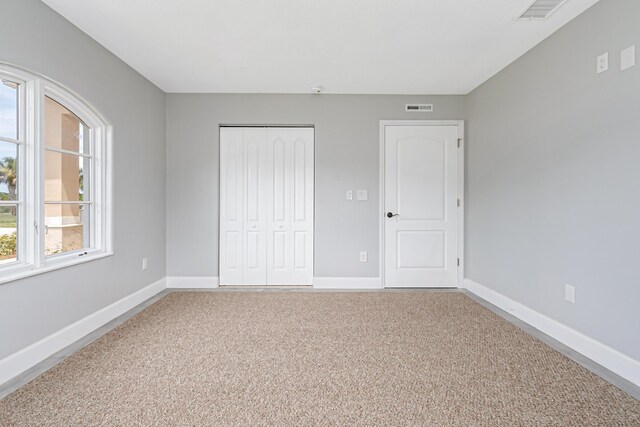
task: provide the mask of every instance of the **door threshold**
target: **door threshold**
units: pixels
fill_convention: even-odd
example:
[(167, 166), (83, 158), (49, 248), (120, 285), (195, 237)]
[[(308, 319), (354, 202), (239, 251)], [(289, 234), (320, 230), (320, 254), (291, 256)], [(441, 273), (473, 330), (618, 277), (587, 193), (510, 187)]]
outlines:
[(240, 290), (244, 289), (251, 290), (264, 290), (281, 289), (279, 290), (286, 289), (306, 289), (313, 288), (313, 285), (220, 285), (219, 288), (230, 289), (235, 289)]
[(449, 286), (441, 287), (390, 287), (386, 286), (388, 287), (384, 287), (384, 290), (391, 291), (423, 291), (446, 292), (457, 292), (462, 290), (462, 288), (454, 286), (452, 287)]
[(386, 286), (383, 288), (393, 290), (395, 289), (400, 290), (404, 289), (405, 290), (454, 290), (459, 289), (461, 288), (455, 285), (453, 286)]

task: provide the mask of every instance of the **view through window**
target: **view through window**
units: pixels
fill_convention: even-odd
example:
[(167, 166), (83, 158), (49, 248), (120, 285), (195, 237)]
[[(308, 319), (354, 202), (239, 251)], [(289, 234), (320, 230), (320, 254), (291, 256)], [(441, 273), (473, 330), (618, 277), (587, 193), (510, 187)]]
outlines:
[(17, 258), (18, 209), (20, 200), (18, 196), (18, 156), (20, 140), (24, 136), (20, 135), (18, 116), (19, 108), (19, 84), (6, 80), (0, 80), (0, 265), (16, 262)]

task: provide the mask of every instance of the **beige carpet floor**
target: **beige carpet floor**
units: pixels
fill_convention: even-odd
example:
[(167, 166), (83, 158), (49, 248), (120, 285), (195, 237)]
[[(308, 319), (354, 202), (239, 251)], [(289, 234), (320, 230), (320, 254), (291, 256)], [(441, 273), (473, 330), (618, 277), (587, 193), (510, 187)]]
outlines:
[(0, 401), (0, 426), (10, 426), (259, 425), (340, 425), (539, 426), (640, 426), (640, 402), (628, 395), (460, 293), (412, 292), (354, 293), (263, 292), (184, 292), (172, 293), (9, 396)]

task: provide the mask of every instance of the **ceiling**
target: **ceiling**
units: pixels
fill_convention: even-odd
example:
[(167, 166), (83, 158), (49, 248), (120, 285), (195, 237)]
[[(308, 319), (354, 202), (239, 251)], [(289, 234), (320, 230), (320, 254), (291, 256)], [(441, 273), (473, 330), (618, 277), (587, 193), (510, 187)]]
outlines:
[(530, 0), (59, 0), (43, 0), (49, 5), (166, 92), (225, 93), (308, 93), (317, 84), (327, 93), (372, 94), (467, 94), (593, 4), (599, 0), (569, 0), (545, 21), (514, 21), (529, 6)]

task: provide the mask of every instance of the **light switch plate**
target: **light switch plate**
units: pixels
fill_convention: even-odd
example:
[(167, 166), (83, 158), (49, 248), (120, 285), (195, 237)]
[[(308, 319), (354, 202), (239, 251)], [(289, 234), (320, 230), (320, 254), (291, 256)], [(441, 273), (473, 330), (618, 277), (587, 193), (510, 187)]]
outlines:
[(621, 51), (620, 58), (620, 67), (621, 71), (623, 71), (634, 66), (635, 66), (635, 45)]
[(346, 193), (346, 200), (353, 200), (353, 191), (351, 190), (347, 190)]
[(575, 287), (571, 286), (572, 285), (565, 284), (565, 300), (571, 303), (575, 303)]
[(599, 56), (598, 55), (597, 62), (597, 70), (596, 70), (598, 74), (608, 70), (608, 52), (605, 52), (605, 53)]
[(361, 201), (365, 201), (368, 200), (368, 194), (367, 190), (358, 190), (357, 193), (357, 200)]

